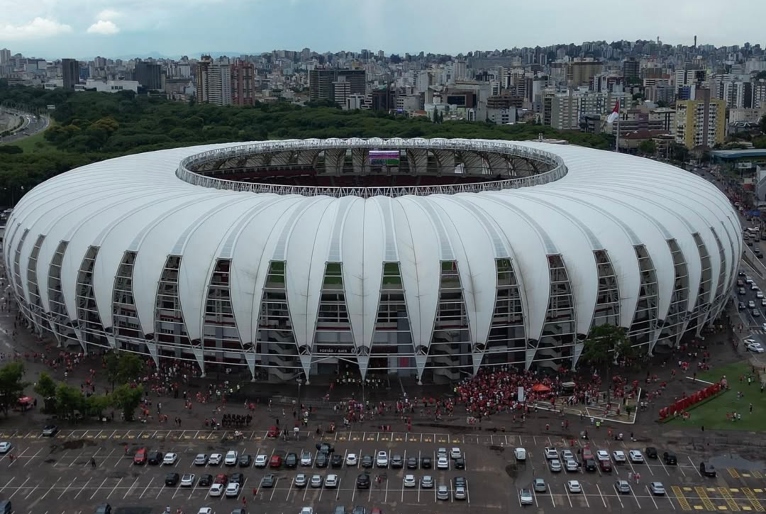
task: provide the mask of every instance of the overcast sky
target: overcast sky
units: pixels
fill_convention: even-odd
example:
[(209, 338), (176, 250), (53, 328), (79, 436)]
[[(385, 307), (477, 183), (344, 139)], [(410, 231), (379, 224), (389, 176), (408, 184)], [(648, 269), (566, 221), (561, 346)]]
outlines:
[(167, 56), (188, 55), (195, 58), (202, 52), (231, 52), (252, 53), (281, 49), (299, 50), (308, 47), (318, 52), (367, 49), (398, 53), (410, 52), (463, 53), (470, 51), (601, 40), (661, 39), (666, 44), (691, 44), (696, 34), (699, 44), (730, 45), (748, 43), (766, 45), (766, 0), (549, 0), (0, 0), (0, 46), (28, 55), (53, 59), (62, 57), (125, 56), (156, 52)]

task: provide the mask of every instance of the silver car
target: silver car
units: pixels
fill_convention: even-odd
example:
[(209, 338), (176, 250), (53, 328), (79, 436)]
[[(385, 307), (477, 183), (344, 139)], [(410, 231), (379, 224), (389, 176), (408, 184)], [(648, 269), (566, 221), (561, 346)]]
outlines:
[(445, 485), (440, 485), (437, 489), (436, 495), (438, 500), (449, 500), (449, 490), (447, 486)]
[(519, 492), (519, 500), (522, 505), (530, 505), (534, 504), (534, 498), (532, 492), (528, 489), (521, 489)]
[(301, 474), (297, 474), (294, 479), (294, 484), (296, 488), (303, 488), (307, 486), (308, 482), (308, 480), (307, 475), (306, 475), (302, 473)]
[(557, 473), (562, 471), (562, 466), (561, 462), (557, 459), (553, 459), (549, 461), (549, 467), (551, 472)]
[(651, 493), (654, 495), (660, 496), (661, 495), (665, 495), (665, 490), (664, 485), (660, 482), (651, 482), (649, 486)]
[(422, 477), (420, 483), (420, 487), (424, 489), (429, 489), (434, 487), (434, 481), (432, 477), (428, 475)]
[(533, 488), (535, 492), (544, 493), (547, 491), (547, 486), (543, 478), (535, 478), (533, 481)]

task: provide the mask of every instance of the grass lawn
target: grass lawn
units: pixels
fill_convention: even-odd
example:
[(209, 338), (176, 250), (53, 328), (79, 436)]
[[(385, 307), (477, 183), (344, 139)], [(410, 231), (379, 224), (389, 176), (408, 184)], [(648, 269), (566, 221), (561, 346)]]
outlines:
[[(766, 427), (766, 392), (760, 393), (760, 385), (756, 375), (751, 385), (747, 385), (747, 375), (751, 373), (751, 366), (746, 362), (739, 362), (720, 367), (697, 375), (699, 379), (714, 382), (720, 380), (725, 374), (729, 384), (729, 390), (712, 400), (689, 410), (690, 418), (684, 422), (680, 417), (669, 422), (675, 426), (688, 426), (699, 427), (703, 425), (706, 429), (760, 431)], [(726, 412), (734, 412), (741, 413), (741, 420), (734, 422), (726, 420)], [(744, 394), (743, 398), (738, 400), (737, 395), (738, 391)], [(753, 404), (753, 413), (749, 413), (749, 403)], [(744, 375), (745, 379), (740, 383), (740, 377)], [(700, 384), (700, 389), (704, 388), (704, 384)]]

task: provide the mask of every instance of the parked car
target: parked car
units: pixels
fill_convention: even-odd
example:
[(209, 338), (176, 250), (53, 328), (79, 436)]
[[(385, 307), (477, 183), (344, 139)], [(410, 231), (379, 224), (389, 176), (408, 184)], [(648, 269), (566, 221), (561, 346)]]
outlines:
[(259, 454), (255, 456), (254, 467), (259, 468), (264, 468), (268, 465), (269, 457), (265, 454)]
[(398, 454), (396, 454), (391, 457), (390, 461), (390, 465), (392, 469), (401, 469), (404, 465), (402, 456)]
[(630, 484), (625, 480), (617, 480), (615, 483), (615, 490), (620, 494), (630, 494), (631, 492)]
[(211, 454), (208, 460), (208, 464), (211, 466), (217, 466), (221, 464), (222, 460), (222, 454), (218, 453), (215, 453)]
[(313, 453), (307, 450), (305, 450), (301, 452), (300, 463), (301, 466), (311, 466), (313, 462)]
[(178, 460), (178, 456), (177, 454), (172, 452), (169, 452), (165, 454), (165, 455), (162, 462), (163, 465), (175, 465)]
[(334, 474), (330, 474), (326, 477), (325, 482), (325, 488), (330, 488), (328, 489), (337, 488), (339, 479), (338, 480), (338, 475)]
[(547, 490), (547, 486), (543, 478), (535, 478), (533, 481), (533, 488), (535, 492), (545, 493)]
[(269, 473), (262, 478), (261, 483), (261, 487), (264, 488), (272, 488), (275, 486), (276, 482), (276, 478), (274, 474), (273, 473)]
[(418, 461), (417, 457), (408, 457), (407, 459), (406, 466), (408, 470), (418, 469)]
[(567, 489), (568, 489), (570, 493), (577, 494), (582, 492), (582, 487), (578, 480), (569, 480), (567, 483)]
[(279, 469), (282, 465), (282, 457), (279, 455), (272, 455), (272, 456), (269, 462), (269, 467), (273, 469)]
[(591, 458), (584, 461), (584, 466), (586, 471), (591, 472), (596, 472), (598, 468), (598, 466), (595, 460)]
[(59, 428), (56, 425), (50, 424), (44, 426), (42, 433), (43, 437), (53, 437), (59, 432)]
[(424, 469), (431, 469), (432, 467), (432, 461), (431, 457), (422, 457), (421, 462), (421, 468)]
[(660, 482), (651, 482), (649, 486), (649, 488), (652, 494), (658, 496), (665, 495), (665, 490), (664, 485)]
[(356, 483), (356, 489), (370, 489), (370, 477), (368, 473), (363, 473), (357, 476)]
[(239, 467), (250, 467), (252, 464), (252, 458), (250, 455), (246, 454), (242, 454), (239, 458), (238, 463)]
[(147, 461), (147, 448), (139, 448), (134, 455), (133, 462), (134, 465), (144, 465)]
[(613, 451), (612, 456), (613, 461), (617, 464), (626, 463), (627, 461), (626, 455), (625, 455), (624, 451), (620, 450), (617, 450)]
[(525, 448), (519, 447), (520, 448), (515, 448), (514, 453), (515, 459), (518, 461), (525, 461), (527, 457), (527, 452)]
[(157, 451), (153, 451), (148, 454), (147, 461), (148, 465), (158, 465), (162, 463), (163, 461), (163, 456), (162, 452)]
[(208, 487), (212, 484), (213, 480), (213, 478), (211, 474), (204, 474), (199, 477), (198, 484), (196, 484), (200, 487)]
[(208, 457), (205, 453), (201, 453), (196, 455), (194, 460), (193, 463), (195, 466), (204, 466), (208, 463)]
[(644, 457), (640, 450), (633, 449), (629, 451), (629, 458), (632, 463), (643, 463), (644, 461)]
[(303, 488), (307, 486), (308, 482), (308, 478), (306, 474), (300, 473), (295, 476), (294, 481), (294, 486), (297, 488)]
[(715, 478), (717, 476), (717, 472), (714, 466), (709, 463), (701, 462), (699, 469), (702, 476)]
[(318, 452), (316, 457), (315, 460), (315, 464), (317, 468), (326, 468), (328, 465), (328, 459), (329, 461), (327, 454), (320, 452)]
[(610, 460), (600, 460), (598, 461), (599, 465), (599, 467), (603, 473), (611, 473), (612, 469), (612, 465)]
[(411, 474), (406, 474), (403, 480), (403, 485), (405, 488), (409, 488), (416, 487), (417, 483), (415, 476)]
[(234, 466), (237, 464), (238, 458), (239, 457), (238, 452), (234, 450), (231, 450), (226, 453), (224, 460), (224, 465), (229, 466)]
[(644, 452), (645, 456), (650, 459), (657, 459), (658, 457), (658, 452), (656, 448), (654, 447), (647, 447)]
[(550, 471), (554, 473), (557, 473), (562, 471), (562, 466), (561, 462), (557, 459), (553, 459), (548, 461)]
[(420, 487), (424, 489), (429, 489), (434, 487), (434, 481), (432, 477), (428, 475), (426, 475), (421, 478), (420, 485)]
[(168, 486), (173, 486), (173, 487), (177, 485), (180, 479), (180, 477), (178, 473), (168, 473), (165, 478), (165, 485)]
[(186, 473), (184, 474), (183, 474), (181, 478), (180, 485), (182, 487), (193, 487), (196, 478), (194, 474)]
[(331, 458), (330, 459), (330, 463), (331, 467), (337, 469), (337, 468), (341, 468), (343, 466), (343, 462), (344, 460), (342, 455), (338, 454), (333, 454)]
[(533, 505), (535, 502), (535, 498), (532, 493), (529, 489), (521, 489), (519, 492), (519, 502), (523, 505)]
[(349, 453), (346, 457), (346, 463), (345, 461), (346, 466), (351, 467), (356, 467), (358, 464), (358, 460), (357, 455), (353, 453)]
[(667, 451), (663, 453), (663, 460), (666, 465), (677, 465), (677, 457), (674, 453), (668, 452)]

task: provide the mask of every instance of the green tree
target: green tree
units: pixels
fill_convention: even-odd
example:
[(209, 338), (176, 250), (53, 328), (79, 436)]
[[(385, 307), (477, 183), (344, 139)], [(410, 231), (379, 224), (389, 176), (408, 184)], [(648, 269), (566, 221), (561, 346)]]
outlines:
[(765, 115), (761, 118), (760, 123), (760, 128), (762, 133), (766, 134), (766, 115)]
[(111, 396), (112, 400), (112, 405), (117, 408), (121, 409), (125, 421), (133, 421), (135, 411), (138, 407), (141, 401), (143, 392), (143, 388), (139, 386), (134, 388), (127, 384), (123, 384), (115, 389)]
[(619, 358), (629, 358), (633, 356), (634, 350), (624, 328), (619, 326), (604, 324), (593, 328), (585, 341), (580, 361), (600, 371), (607, 389), (607, 399), (609, 394), (611, 379), (611, 369)]
[(18, 399), (23, 395), (24, 390), (29, 384), (23, 380), (25, 370), (22, 362), (11, 362), (0, 367), (0, 407), (7, 416), (10, 409), (18, 403)]
[(56, 404), (56, 395), (57, 385), (53, 378), (46, 372), (41, 372), (37, 382), (34, 386), (34, 392), (42, 397), (44, 406), (42, 411), (47, 413), (51, 412), (55, 412)]
[(641, 142), (638, 148), (641, 153), (648, 155), (654, 155), (656, 152), (656, 145), (653, 140), (649, 139)]
[(101, 418), (103, 417), (103, 412), (113, 404), (113, 400), (110, 395), (92, 395), (86, 398), (85, 403), (85, 407), (89, 415)]
[(56, 390), (56, 409), (58, 416), (69, 419), (75, 419), (77, 412), (82, 413), (85, 409), (85, 401), (84, 396), (79, 388), (63, 383), (59, 383)]
[(140, 377), (144, 369), (144, 364), (138, 356), (132, 353), (120, 352), (117, 374), (117, 380), (122, 384), (129, 384), (137, 381)]

